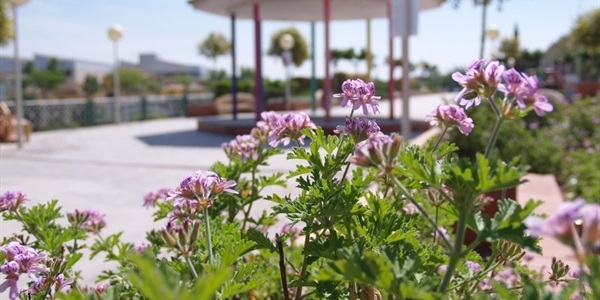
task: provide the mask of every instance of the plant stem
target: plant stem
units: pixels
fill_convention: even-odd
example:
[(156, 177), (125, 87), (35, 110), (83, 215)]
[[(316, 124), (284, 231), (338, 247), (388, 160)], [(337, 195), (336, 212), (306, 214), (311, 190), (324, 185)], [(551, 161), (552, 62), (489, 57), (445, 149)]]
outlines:
[(209, 262), (212, 266), (214, 262), (213, 256), (212, 243), (210, 229), (210, 225), (208, 211), (208, 207), (204, 207), (204, 213), (205, 233), (207, 246), (209, 257)]
[[(436, 205), (435, 212), (435, 228), (438, 228), (439, 209), (439, 205)], [(435, 230), (434, 233), (434, 241), (436, 240), (437, 236), (437, 230)]]
[(457, 229), (456, 236), (454, 243), (454, 247), (451, 252), (450, 260), (447, 267), (445, 275), (440, 286), (438, 290), (441, 293), (446, 293), (448, 286), (453, 275), (456, 269), (458, 263), (461, 258), (462, 254), (462, 249), (466, 228), (467, 222), (466, 224), (467, 214), (463, 208), (459, 213), (459, 217)]
[(255, 200), (256, 194), (257, 194), (255, 184), (256, 169), (256, 165), (255, 164), (252, 169), (251, 191), (251, 197), (252, 201), (249, 205), (247, 211), (244, 211), (244, 218), (242, 226), (242, 230), (245, 230), (249, 215), (250, 215), (251, 209), (253, 204)]
[(435, 223), (428, 215), (425, 211), (418, 203), (409, 193), (403, 185), (396, 177), (391, 177), (393, 178), (395, 183), (400, 189), (402, 193), (417, 209), (430, 224), (438, 233), (448, 248), (451, 248), (452, 246), (450, 242), (444, 235), (440, 230)]
[(279, 255), (279, 260), (280, 274), (282, 283), (282, 287), (285, 300), (289, 300), (290, 299), (287, 281), (287, 274), (285, 264), (285, 258), (284, 253), (283, 244), (279, 237), (278, 236), (276, 242)]
[(443, 131), (437, 140), (435, 144), (433, 150), (432, 148), (432, 152), (434, 152), (438, 149), (437, 148), (442, 140), (444, 136), (447, 131), (448, 128), (445, 125)]
[(498, 116), (496, 123), (493, 130), (492, 135), (485, 150), (485, 154), (484, 154), (486, 158), (490, 158), (489, 157), (498, 137), (499, 131), (503, 121), (503, 117)]
[[(304, 256), (300, 273), (299, 277), (299, 281), (303, 279), (307, 270), (308, 259), (308, 255), (304, 254)], [(300, 300), (302, 296), (302, 285), (299, 285), (296, 290), (295, 300)], [(310, 232), (307, 230), (305, 234), (304, 246), (302, 247), (306, 248), (306, 247), (309, 242), (310, 236)], [(306, 226), (310, 226), (308, 222)], [(312, 219), (310, 223), (312, 224)]]
[(194, 278), (194, 279), (198, 279), (199, 277), (193, 265), (190, 257), (188, 256), (186, 256), (185, 259), (189, 267)]

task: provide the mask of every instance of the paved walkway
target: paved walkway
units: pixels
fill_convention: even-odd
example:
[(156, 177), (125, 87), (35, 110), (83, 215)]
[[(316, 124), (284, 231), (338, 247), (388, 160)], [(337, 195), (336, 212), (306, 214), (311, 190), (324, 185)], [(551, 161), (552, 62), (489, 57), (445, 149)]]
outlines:
[[(57, 199), (65, 211), (93, 208), (105, 213), (108, 225), (103, 234), (124, 231), (123, 240), (135, 243), (145, 242), (146, 231), (162, 227), (164, 223), (152, 223), (152, 211), (142, 208), (143, 196), (148, 192), (160, 188), (177, 186), (182, 178), (198, 170), (206, 170), (214, 162), (227, 159), (220, 148), (221, 143), (228, 141), (233, 137), (212, 134), (196, 131), (196, 119), (176, 118), (161, 120), (34, 133), (30, 142), (19, 152), (14, 144), (0, 144), (0, 192), (17, 189), (24, 191), (36, 203)], [(548, 178), (532, 176), (529, 183), (520, 187), (518, 197), (546, 199), (551, 208), (561, 201), (559, 192), (548, 188)], [(79, 265), (86, 282), (90, 283), (100, 271), (113, 266), (102, 262), (102, 258), (97, 258), (93, 261), (83, 261)], [(283, 154), (272, 159), (270, 166), (262, 168), (265, 173), (284, 172), (291, 169), (296, 163), (286, 161)], [(442, 100), (428, 96), (420, 103), (428, 105), (415, 105), (414, 116), (422, 118)], [(6, 236), (21, 229), (14, 222), (1, 221), (0, 234)], [(266, 201), (255, 204), (254, 214), (259, 214), (272, 205)], [(296, 194), (294, 189), (272, 188), (265, 193)], [(556, 248), (551, 245), (549, 254)]]

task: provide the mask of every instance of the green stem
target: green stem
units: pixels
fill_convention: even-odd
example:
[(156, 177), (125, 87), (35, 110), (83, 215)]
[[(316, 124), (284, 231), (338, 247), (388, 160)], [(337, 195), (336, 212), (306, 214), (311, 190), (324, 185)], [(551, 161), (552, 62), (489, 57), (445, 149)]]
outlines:
[(484, 154), (486, 158), (490, 158), (489, 157), (498, 137), (499, 131), (503, 121), (503, 118), (499, 117), (498, 117), (492, 133), (492, 135), (485, 150), (485, 154)]
[[(435, 212), (435, 228), (438, 228), (439, 210), (439, 205), (436, 205)], [(437, 236), (437, 230), (435, 230), (434, 233), (434, 241), (436, 240)]]
[(467, 222), (466, 221), (467, 217), (464, 209), (459, 212), (459, 217), (457, 229), (456, 236), (454, 243), (454, 247), (451, 252), (450, 260), (447, 267), (445, 275), (440, 286), (438, 290), (441, 293), (446, 293), (450, 282), (452, 278), (462, 254), (462, 247), (463, 245)]
[(437, 226), (435, 222), (430, 218), (426, 212), (410, 194), (400, 181), (395, 177), (393, 177), (395, 183), (401, 191), (401, 192), (417, 209), (421, 214), (430, 224), (438, 233), (448, 248), (451, 248), (452, 246), (450, 242), (441, 231)]
[[(307, 271), (308, 259), (308, 255), (304, 254), (304, 256), (300, 273), (299, 277), (299, 281), (301, 281), (304, 277)], [(296, 289), (296, 291), (295, 300), (300, 300), (302, 296), (302, 285), (300, 284)], [(310, 231), (306, 229), (304, 244), (304, 246), (305, 250), (309, 242), (310, 235)], [(309, 226), (309, 223), (307, 223), (306, 226)], [(309, 222), (312, 223), (312, 220)]]
[(199, 277), (193, 265), (190, 257), (186, 256), (185, 259), (189, 267), (194, 278), (194, 279), (198, 279)]
[(248, 219), (249, 216), (254, 202), (256, 198), (257, 193), (255, 184), (256, 170), (256, 165), (254, 165), (252, 169), (252, 173), (251, 188), (252, 194), (251, 192), (251, 197), (252, 201), (249, 205), (247, 211), (244, 211), (244, 218), (242, 226), (242, 230), (245, 230)]
[(441, 142), (444, 136), (447, 131), (448, 128), (445, 125), (443, 131), (437, 140), (435, 144), (433, 150), (432, 148), (432, 152), (435, 152), (437, 148)]
[(488, 101), (490, 104), (495, 113), (497, 120), (496, 118), (496, 123), (493, 129), (492, 135), (485, 150), (485, 157), (488, 158), (496, 142), (499, 131), (503, 121), (503, 117), (494, 100), (494, 99), (493, 95)]
[(214, 262), (213, 256), (212, 243), (211, 237), (210, 226), (208, 211), (208, 207), (204, 207), (204, 216), (205, 230), (205, 234), (208, 252), (209, 258), (209, 262), (212, 266)]

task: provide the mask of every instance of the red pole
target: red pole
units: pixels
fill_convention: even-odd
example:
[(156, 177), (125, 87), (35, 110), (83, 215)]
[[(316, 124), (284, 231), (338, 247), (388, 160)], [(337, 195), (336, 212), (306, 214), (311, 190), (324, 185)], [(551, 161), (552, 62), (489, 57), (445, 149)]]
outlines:
[(324, 8), (324, 16), (325, 38), (325, 73), (323, 85), (323, 100), (325, 107), (326, 114), (325, 119), (326, 123), (329, 123), (331, 119), (330, 112), (331, 104), (330, 100), (331, 88), (331, 82), (329, 69), (331, 56), (330, 54), (329, 33), (330, 11), (330, 0), (323, 0)]
[(259, 12), (259, 5), (255, 3), (253, 6), (253, 12), (255, 35), (255, 62), (254, 85), (255, 107), (256, 121), (260, 120), (261, 109), (262, 93), (262, 88), (261, 79), (262, 73), (261, 50), (261, 30)]
[(390, 112), (389, 119), (392, 120), (394, 119), (394, 90), (395, 92), (394, 84), (395, 86), (394, 77), (394, 70), (395, 66), (393, 48), (392, 21), (391, 7), (391, 3), (392, 2), (388, 1), (387, 6), (389, 28), (389, 55), (388, 59), (389, 65), (389, 75), (388, 90), (390, 105)]

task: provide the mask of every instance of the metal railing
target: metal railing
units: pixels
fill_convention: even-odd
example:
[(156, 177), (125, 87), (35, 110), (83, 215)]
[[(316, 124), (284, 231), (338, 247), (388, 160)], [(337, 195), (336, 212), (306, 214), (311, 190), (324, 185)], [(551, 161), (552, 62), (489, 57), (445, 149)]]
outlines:
[[(101, 97), (90, 100), (82, 98), (60, 99), (30, 100), (24, 101), (24, 117), (32, 123), (34, 130), (45, 130), (106, 124), (115, 122), (115, 103), (112, 97)], [(121, 122), (128, 122), (170, 117), (185, 116), (189, 104), (211, 102), (213, 93), (195, 93), (184, 95), (153, 95), (120, 97), (118, 100), (120, 108)], [(12, 112), (16, 111), (14, 101), (6, 101)]]

